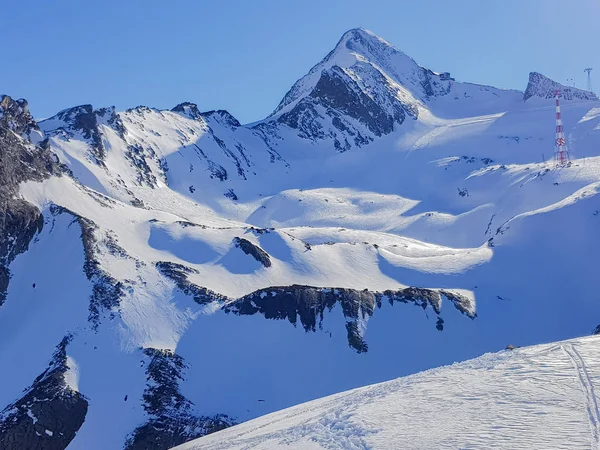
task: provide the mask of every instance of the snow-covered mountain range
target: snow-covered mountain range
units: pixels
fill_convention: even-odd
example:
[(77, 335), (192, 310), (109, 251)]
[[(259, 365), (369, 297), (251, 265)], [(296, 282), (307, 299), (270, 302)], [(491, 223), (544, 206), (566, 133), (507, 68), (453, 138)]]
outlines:
[[(450, 74), (429, 71), (373, 33), (357, 28), (346, 33), (332, 52), (292, 87), (271, 115), (258, 123), (242, 125), (226, 111), (203, 112), (190, 101), (165, 111), (143, 106), (120, 112), (111, 107), (77, 106), (38, 122), (31, 117), (26, 101), (0, 96), (0, 347), (0, 449), (27, 448), (64, 449), (169, 448), (219, 429), (316, 398), (498, 350), (510, 342), (525, 345), (587, 335), (600, 324), (600, 306), (594, 293), (600, 242), (600, 103), (594, 94), (562, 86), (533, 72), (524, 93), (455, 81)], [(554, 167), (554, 104), (550, 94), (561, 89), (565, 132), (574, 161), (567, 167)]]

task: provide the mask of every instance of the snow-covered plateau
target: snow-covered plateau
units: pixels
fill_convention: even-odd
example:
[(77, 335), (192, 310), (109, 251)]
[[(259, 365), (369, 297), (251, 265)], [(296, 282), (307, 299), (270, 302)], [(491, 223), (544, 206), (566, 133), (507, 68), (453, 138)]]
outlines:
[[(342, 434), (336, 448), (383, 448), (395, 432), (383, 424), (368, 425), (371, 403), (356, 406), (361, 423), (334, 415), (361, 395), (388, 396), (394, 402), (408, 389), (416, 409), (393, 423), (414, 419), (404, 436), (418, 448), (439, 448), (445, 435), (450, 446), (481, 442), (452, 440), (451, 426), (464, 428), (494, 399), (510, 404), (508, 366), (536, 357), (539, 347), (493, 356), (346, 394), (342, 392), (497, 351), (509, 344), (524, 346), (578, 338), (600, 330), (600, 305), (597, 286), (600, 244), (600, 102), (594, 94), (561, 85), (536, 72), (524, 77), (524, 92), (455, 81), (449, 74), (430, 71), (370, 31), (358, 29), (347, 31), (332, 51), (295, 84), (268, 118), (245, 126), (225, 110), (203, 112), (195, 103), (184, 102), (167, 111), (141, 106), (120, 112), (111, 107), (75, 106), (42, 121), (33, 120), (26, 101), (0, 97), (0, 449), (167, 449), (236, 424), (322, 397), (313, 413), (301, 405), (297, 412), (306, 415), (308, 432), (324, 420), (324, 429), (310, 437), (298, 421), (270, 422), (288, 411), (224, 432), (245, 449), (245, 429), (266, 445), (276, 445), (287, 426), (296, 427), (289, 444), (323, 446), (319, 432)], [(532, 412), (530, 428), (506, 425), (506, 446), (523, 447), (554, 427), (567, 427), (560, 445), (589, 448), (590, 435), (582, 432), (587, 415), (580, 402), (593, 397), (593, 381), (578, 381), (587, 370), (593, 379), (593, 338), (551, 346), (553, 359), (530, 379), (548, 374), (572, 390), (561, 408), (543, 385), (527, 387), (526, 373), (515, 373), (527, 395), (538, 396), (552, 418)], [(459, 390), (462, 377), (486, 395), (461, 415), (430, 415), (446, 397), (431, 398), (452, 384), (448, 399), (480, 394)], [(555, 90), (559, 90), (571, 162), (559, 168), (554, 164)], [(524, 417), (497, 404), (484, 415)], [(472, 430), (482, 438), (504, 431), (485, 424)], [(445, 423), (438, 436), (427, 432), (436, 418)], [(590, 369), (577, 365), (579, 348)], [(416, 402), (421, 390), (428, 390), (428, 400)], [(264, 422), (272, 436), (254, 429)]]

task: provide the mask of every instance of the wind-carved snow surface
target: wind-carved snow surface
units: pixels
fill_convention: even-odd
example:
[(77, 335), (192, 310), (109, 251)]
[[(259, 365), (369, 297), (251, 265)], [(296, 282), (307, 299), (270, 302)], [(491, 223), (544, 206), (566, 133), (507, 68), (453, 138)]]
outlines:
[[(0, 390), (1, 407), (12, 404), (48, 364), (55, 346), (69, 333), (65, 382), (89, 401), (85, 420), (69, 448), (167, 448), (211, 431), (327, 395), (481, 355), (512, 343), (522, 345), (585, 336), (600, 323), (600, 305), (595, 299), (600, 218), (600, 103), (590, 98), (563, 99), (565, 131), (574, 160), (568, 167), (555, 168), (552, 162), (555, 112), (552, 99), (523, 99), (523, 93), (459, 82), (424, 68), (374, 34), (360, 29), (347, 32), (334, 50), (293, 87), (270, 118), (245, 127), (225, 111), (203, 112), (187, 101), (166, 112), (142, 106), (122, 112), (88, 105), (68, 109), (39, 124), (65, 174), (21, 183), (20, 196), (44, 213), (45, 225), (27, 250), (12, 261), (6, 301), (0, 308), (0, 366), (9, 367)], [(322, 426), (344, 436), (357, 433), (343, 415), (325, 418)], [(150, 369), (149, 354), (157, 367), (178, 368), (168, 382)], [(349, 444), (361, 447), (361, 436)]]
[(476, 359), (341, 393), (268, 415), (180, 446), (178, 450), (228, 450), (250, 448), (261, 450), (284, 448), (321, 449), (391, 449), (399, 448), (414, 449), (434, 448), (439, 449), (472, 448), (477, 449), (500, 448), (570, 449), (599, 448), (599, 411), (596, 393), (600, 371), (599, 337), (590, 337), (484, 355)]

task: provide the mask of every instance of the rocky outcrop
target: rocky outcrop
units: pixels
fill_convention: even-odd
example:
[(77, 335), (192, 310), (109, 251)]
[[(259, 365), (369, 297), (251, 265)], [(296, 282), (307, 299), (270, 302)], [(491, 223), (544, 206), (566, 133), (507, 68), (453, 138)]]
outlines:
[(532, 72), (529, 76), (529, 81), (523, 97), (524, 102), (533, 97), (544, 99), (550, 99), (555, 97), (555, 92), (559, 90), (559, 97), (566, 100), (598, 100), (597, 96), (592, 92), (591, 92), (562, 85), (547, 77), (537, 72)]
[(375, 293), (366, 290), (360, 291), (349, 289), (318, 288), (309, 286), (293, 285), (285, 287), (273, 287), (257, 291), (247, 295), (223, 308), (226, 313), (232, 313), (238, 315), (247, 315), (262, 314), (266, 319), (287, 320), (296, 327), (298, 321), (306, 332), (314, 332), (322, 327), (325, 311), (331, 311), (336, 304), (340, 303), (344, 316), (347, 320), (348, 341), (350, 346), (360, 353), (368, 351), (368, 347), (363, 338), (364, 327), (360, 323), (372, 316), (377, 301)]
[(24, 100), (13, 101), (9, 96), (2, 96), (0, 103), (0, 307), (5, 300), (10, 277), (9, 265), (17, 255), (26, 251), (32, 239), (43, 228), (43, 218), (38, 208), (16, 197), (19, 184), (29, 180), (40, 181), (52, 175), (59, 175), (60, 171), (51, 153), (44, 147), (36, 147), (25, 138), (38, 128), (28, 111), (27, 104)]
[(270, 287), (256, 291), (224, 306), (223, 311), (238, 315), (247, 315), (262, 314), (266, 319), (287, 320), (295, 326), (300, 323), (306, 332), (314, 332), (322, 327), (325, 312), (333, 309), (339, 303), (346, 321), (349, 346), (359, 353), (368, 352), (368, 346), (364, 339), (367, 321), (374, 313), (376, 307), (380, 308), (383, 301), (388, 301), (391, 306), (397, 303), (413, 304), (425, 309), (429, 306), (438, 317), (436, 328), (442, 332), (444, 321), (440, 318), (442, 294), (448, 299), (462, 312), (472, 318), (475, 318), (474, 307), (468, 298), (446, 291), (441, 292), (434, 290), (413, 287), (394, 291), (388, 290), (381, 292), (339, 288), (322, 288), (298, 285), (281, 287)]
[[(133, 166), (137, 167), (137, 184), (141, 186), (146, 185), (152, 188), (158, 187), (157, 178), (152, 171), (147, 161), (147, 156), (156, 160), (156, 154), (152, 151), (147, 155), (143, 147), (138, 144), (128, 145), (128, 149), (125, 156)], [(164, 182), (166, 178), (163, 171), (162, 181)]]
[[(46, 131), (53, 134), (60, 132), (66, 133), (69, 137), (73, 137), (76, 133), (80, 134), (85, 139), (89, 141), (90, 147), (93, 151), (92, 153), (98, 164), (103, 165), (103, 161), (105, 157), (105, 151), (98, 128), (98, 123), (92, 105), (87, 104), (75, 107), (61, 111), (55, 116), (46, 121), (52, 123), (57, 122), (60, 124), (58, 128)], [(41, 123), (44, 128), (46, 120)]]
[(226, 110), (212, 110), (200, 114), (208, 121), (214, 121), (222, 125), (233, 129), (241, 126), (240, 122)]
[(188, 276), (192, 274), (198, 274), (199, 272), (192, 268), (180, 264), (169, 262), (157, 262), (156, 267), (162, 275), (172, 280), (176, 285), (178, 289), (186, 295), (192, 296), (195, 301), (202, 305), (217, 301), (221, 302), (227, 300), (227, 297), (210, 290), (204, 287), (200, 287), (189, 281)]
[(310, 97), (314, 99), (318, 99), (320, 104), (327, 108), (335, 109), (345, 115), (357, 120), (368, 128), (371, 132), (377, 136), (388, 134), (392, 131), (394, 122), (401, 124), (406, 116), (401, 108), (397, 108), (394, 116), (386, 114), (385, 110), (371, 98), (365, 94), (355, 82), (337, 65), (323, 72)]
[(453, 303), (456, 308), (463, 314), (473, 319), (478, 316), (475, 312), (475, 306), (474, 301), (470, 298), (460, 294), (453, 292), (445, 290), (440, 290), (440, 294)]
[(88, 402), (85, 397), (66, 382), (66, 375), (70, 368), (68, 362), (66, 350), (71, 338), (67, 335), (58, 346), (47, 369), (39, 375), (21, 398), (3, 410), (0, 414), (0, 450), (19, 450), (23, 449), (40, 450), (63, 450), (68, 446), (83, 423), (87, 414)]
[(358, 65), (352, 68), (356, 78), (362, 70), (369, 73), (362, 76), (379, 78), (383, 85), (376, 95), (369, 96), (361, 86), (343, 69), (338, 66), (323, 70), (318, 81), (309, 95), (300, 101), (290, 110), (279, 117), (277, 121), (297, 130), (300, 137), (313, 140), (332, 138), (337, 151), (346, 151), (353, 145), (359, 147), (372, 141), (374, 136), (380, 136), (391, 133), (396, 125), (403, 124), (409, 110), (411, 116), (416, 117), (417, 109), (407, 104), (403, 104), (396, 99), (394, 89), (380, 72), (368, 65)]
[(236, 237), (233, 241), (234, 246), (241, 249), (245, 254), (250, 255), (257, 261), (262, 264), (266, 268), (271, 267), (272, 263), (269, 254), (264, 251), (263, 249), (244, 238)]
[(179, 384), (184, 378), (184, 374), (187, 366), (181, 357), (169, 350), (148, 348), (143, 350), (148, 362), (146, 368), (147, 384), (143, 397), (143, 406), (150, 418), (148, 422), (135, 429), (128, 438), (125, 445), (125, 450), (143, 450), (151, 448), (158, 450), (168, 449), (188, 441), (223, 429), (236, 423), (226, 415), (218, 415), (210, 417), (194, 415), (193, 404), (182, 395), (179, 388)]
[(196, 104), (189, 102), (184, 102), (175, 106), (170, 111), (178, 113), (190, 119), (195, 120), (200, 119), (202, 115), (201, 114)]
[(90, 150), (89, 156), (94, 162), (102, 167), (105, 167), (104, 161), (106, 157), (106, 149), (103, 142), (102, 133), (99, 127), (101, 125), (105, 125), (113, 129), (120, 138), (124, 139), (126, 133), (126, 129), (114, 107), (95, 109), (90, 104), (78, 106), (64, 110), (52, 117), (40, 122), (40, 126), (49, 137), (59, 136), (64, 139), (82, 139), (86, 141)]
[(0, 95), (0, 125), (5, 127), (28, 141), (36, 143), (44, 139), (38, 126), (29, 111), (28, 102), (24, 99), (13, 100), (10, 96), (4, 95)]
[[(94, 222), (75, 213), (65, 208), (55, 205), (51, 205), (50, 211), (54, 215), (66, 213), (72, 215), (79, 224), (81, 228), (81, 237), (84, 249), (85, 260), (84, 265), (84, 271), (88, 279), (92, 284), (92, 293), (89, 300), (89, 315), (88, 319), (91, 323), (93, 328), (97, 328), (100, 322), (102, 312), (112, 312), (119, 306), (120, 301), (124, 294), (124, 287), (123, 282), (117, 280), (102, 268), (98, 258), (100, 251), (99, 242), (96, 236), (96, 232), (99, 228)], [(124, 254), (124, 250), (118, 246), (110, 236), (106, 242), (108, 252), (115, 252)]]

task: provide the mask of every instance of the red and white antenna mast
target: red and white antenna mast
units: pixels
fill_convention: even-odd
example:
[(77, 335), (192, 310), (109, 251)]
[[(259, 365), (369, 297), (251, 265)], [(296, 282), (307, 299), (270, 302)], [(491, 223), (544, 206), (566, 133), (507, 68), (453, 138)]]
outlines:
[(556, 130), (555, 153), (555, 161), (557, 166), (564, 166), (568, 164), (570, 160), (569, 153), (567, 148), (562, 119), (561, 114), (560, 104), (559, 97), (561, 92), (558, 90), (555, 91), (556, 109)]

